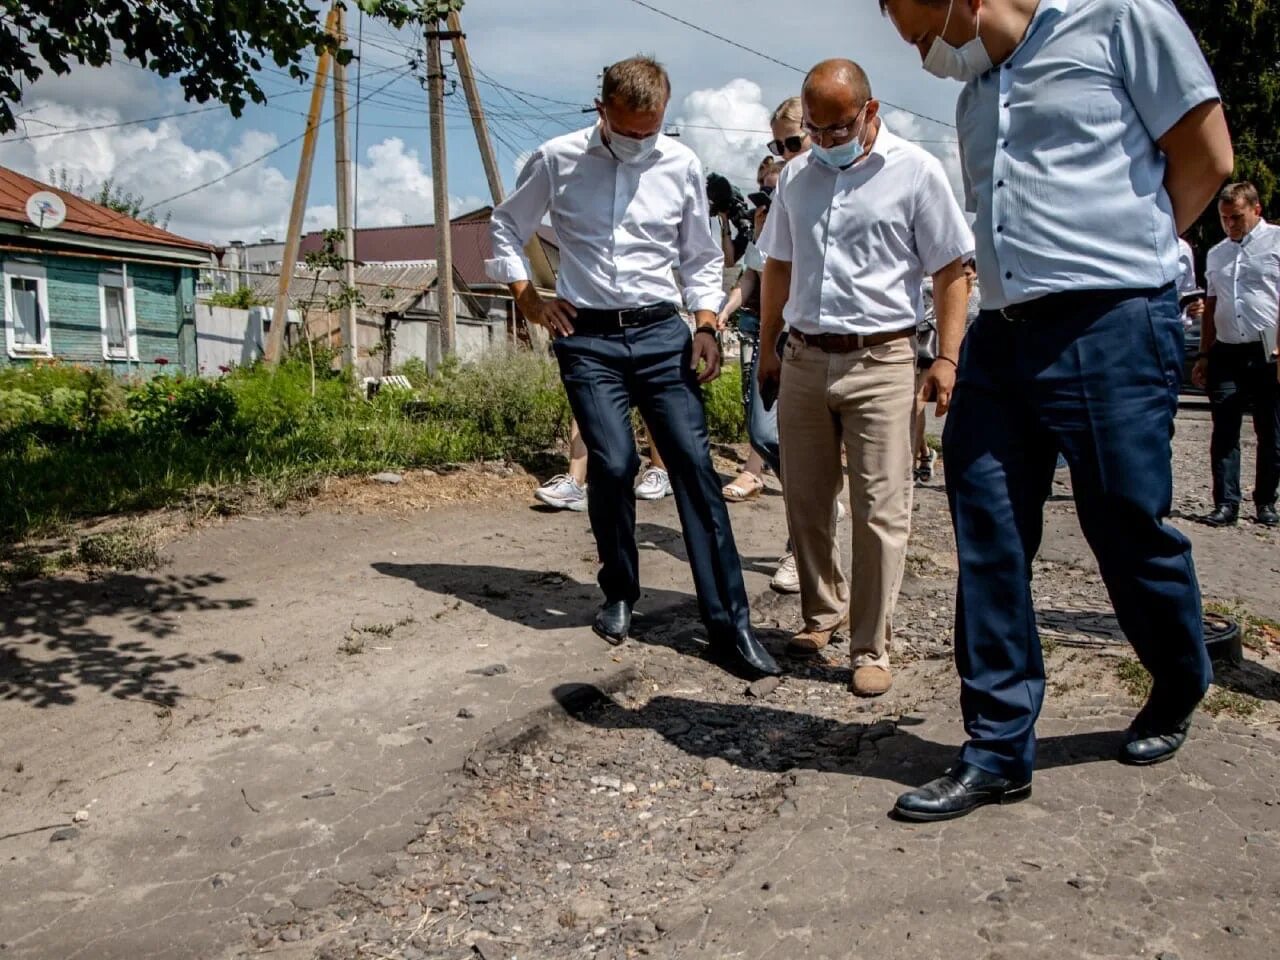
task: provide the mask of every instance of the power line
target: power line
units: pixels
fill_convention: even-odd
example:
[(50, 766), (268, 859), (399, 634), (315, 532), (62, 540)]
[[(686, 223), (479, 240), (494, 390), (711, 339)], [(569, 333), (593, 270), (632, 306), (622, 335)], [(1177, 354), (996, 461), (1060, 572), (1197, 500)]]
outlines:
[[(211, 180), (143, 208), (139, 213), (145, 213), (213, 186), (257, 164), (303, 139), (306, 135), (306, 128), (303, 132), (256, 157)], [(401, 76), (397, 76), (377, 90), (366, 96), (371, 97), (398, 80)], [(330, 117), (318, 122), (317, 128), (327, 124), (334, 118)]]
[[(748, 128), (736, 128), (710, 124), (693, 124), (678, 121), (672, 121), (670, 125), (677, 128), (692, 129), (717, 130), (724, 132), (735, 132), (759, 134), (768, 136), (772, 136), (772, 132), (766, 129)], [(951, 139), (930, 139), (910, 138), (902, 137), (912, 143), (949, 144), (957, 144), (959, 140)]]
[(0, 143), (21, 142), (40, 139), (137, 125), (199, 114), (223, 109), (224, 105), (220, 103), (212, 105), (158, 116), (64, 129), (50, 132), (0, 139)]
[[(740, 50), (800, 74), (807, 74), (807, 70), (786, 62), (746, 45), (672, 14), (643, 0), (629, 0), (633, 3), (656, 14), (734, 47)], [(880, 98), (882, 103), (926, 120), (954, 129), (955, 125), (882, 98)]]

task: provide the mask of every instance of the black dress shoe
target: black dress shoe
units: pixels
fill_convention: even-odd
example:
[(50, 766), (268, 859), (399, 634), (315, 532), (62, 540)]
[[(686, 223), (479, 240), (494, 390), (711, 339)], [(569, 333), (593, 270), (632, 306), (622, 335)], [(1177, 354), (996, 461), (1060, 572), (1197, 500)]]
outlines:
[(632, 606), (624, 601), (603, 604), (593, 620), (593, 631), (614, 646), (622, 644), (628, 638), (632, 615)]
[(1238, 506), (1234, 504), (1218, 504), (1212, 512), (1204, 517), (1203, 522), (1212, 527), (1223, 527), (1235, 525), (1238, 520)]
[[(1184, 744), (1189, 730), (1194, 709), (1173, 713), (1163, 708), (1159, 702), (1151, 697), (1137, 715), (1126, 732), (1119, 758), (1123, 763), (1138, 766), (1149, 766), (1171, 759)], [(1168, 719), (1172, 715), (1175, 719)]]
[(750, 679), (757, 679), (763, 676), (780, 676), (783, 672), (772, 656), (763, 646), (749, 627), (730, 634), (711, 637), (711, 657), (735, 674)]
[(1027, 799), (1031, 794), (1031, 781), (1019, 782), (995, 776), (975, 766), (961, 763), (945, 775), (899, 797), (894, 808), (895, 815), (903, 819), (920, 822), (943, 821), (963, 816), (980, 806), (990, 804), (1008, 804)]
[(1280, 526), (1280, 517), (1275, 504), (1263, 505), (1257, 508), (1257, 522), (1268, 527), (1275, 527)]

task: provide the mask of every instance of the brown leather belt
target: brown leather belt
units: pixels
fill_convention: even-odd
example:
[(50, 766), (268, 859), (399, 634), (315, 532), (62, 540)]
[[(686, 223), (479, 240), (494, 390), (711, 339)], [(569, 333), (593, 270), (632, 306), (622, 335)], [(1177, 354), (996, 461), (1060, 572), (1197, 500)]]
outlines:
[(915, 326), (901, 330), (867, 335), (855, 334), (807, 334), (794, 330), (789, 331), (790, 337), (805, 345), (814, 347), (828, 353), (846, 353), (869, 348), (915, 335)]

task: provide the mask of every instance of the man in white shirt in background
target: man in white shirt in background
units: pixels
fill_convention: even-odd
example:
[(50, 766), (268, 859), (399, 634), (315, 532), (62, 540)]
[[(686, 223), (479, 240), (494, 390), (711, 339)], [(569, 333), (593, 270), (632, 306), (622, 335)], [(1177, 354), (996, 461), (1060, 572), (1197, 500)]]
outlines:
[[(915, 334), (921, 283), (927, 274), (933, 276), (940, 348), (923, 386), (943, 414), (948, 407), (964, 325), (967, 290), (961, 261), (973, 250), (973, 238), (938, 160), (884, 128), (864, 70), (849, 60), (828, 60), (812, 68), (803, 87), (805, 125), (814, 145), (784, 169), (760, 246), (765, 256), (761, 342), (776, 342), (785, 319), (791, 333), (782, 360), (763, 350), (757, 363), (761, 388), (781, 380), (779, 408), (784, 494), (800, 579), (804, 628), (791, 640), (792, 653), (812, 655), (827, 645), (834, 630), (849, 618), (854, 691), (861, 696), (879, 696), (890, 688), (889, 650), (893, 616), (905, 561), (911, 514), (912, 421), (915, 392)], [(848, 460), (853, 556), (847, 611), (838, 590), (842, 560), (831, 522), (831, 503), (840, 490), (842, 445)]]
[[(648, 57), (633, 57), (605, 70), (595, 126), (550, 140), (533, 152), (510, 196), (494, 211), (491, 228), (494, 256), (486, 265), (489, 277), (508, 284), (524, 316), (550, 330), (566, 391), (588, 451), (589, 514), (602, 566), (598, 579), (606, 600), (594, 619), (594, 631), (614, 644), (625, 641), (640, 593), (633, 482), (638, 466), (630, 408), (638, 407), (668, 465), (701, 614), (713, 654), (744, 675), (778, 674), (779, 668), (753, 634), (741, 565), (711, 455), (700, 384), (718, 376), (720, 361), (715, 314), (723, 299), (721, 248), (712, 232), (702, 170), (692, 151), (661, 133), (671, 88), (665, 69)], [(522, 248), (548, 211), (562, 245), (556, 300), (543, 301), (531, 283)], [(681, 301), (696, 317), (693, 334), (680, 315)]]
[(1241, 500), (1240, 477), (1240, 436), (1244, 411), (1250, 405), (1258, 443), (1254, 497), (1259, 524), (1280, 527), (1276, 504), (1280, 475), (1280, 383), (1277, 371), (1277, 322), (1280, 311), (1280, 227), (1263, 220), (1258, 191), (1252, 183), (1242, 182), (1226, 185), (1219, 197), (1219, 215), (1227, 238), (1209, 251), (1206, 264), (1207, 302), (1201, 328), (1200, 355), (1193, 371), (1193, 381), (1209, 390), (1213, 423), (1211, 445), (1214, 509), (1204, 520), (1210, 526), (1228, 526), (1237, 523)]

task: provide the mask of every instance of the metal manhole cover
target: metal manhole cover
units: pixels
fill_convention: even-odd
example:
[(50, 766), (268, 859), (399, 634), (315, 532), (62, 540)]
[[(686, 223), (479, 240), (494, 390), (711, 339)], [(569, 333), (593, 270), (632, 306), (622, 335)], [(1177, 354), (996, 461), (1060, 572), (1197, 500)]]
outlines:
[(1063, 645), (1088, 648), (1109, 648), (1127, 645), (1126, 640), (1117, 620), (1113, 614), (1087, 610), (1051, 610), (1038, 612), (1038, 627), (1042, 640), (1047, 639)]
[[(1051, 610), (1038, 612), (1038, 628), (1042, 638), (1067, 646), (1098, 649), (1112, 649), (1127, 646), (1127, 641), (1114, 614), (1085, 610)], [(1242, 657), (1240, 627), (1236, 621), (1218, 614), (1206, 614), (1203, 618), (1205, 643), (1213, 660), (1226, 660), (1238, 663)]]

